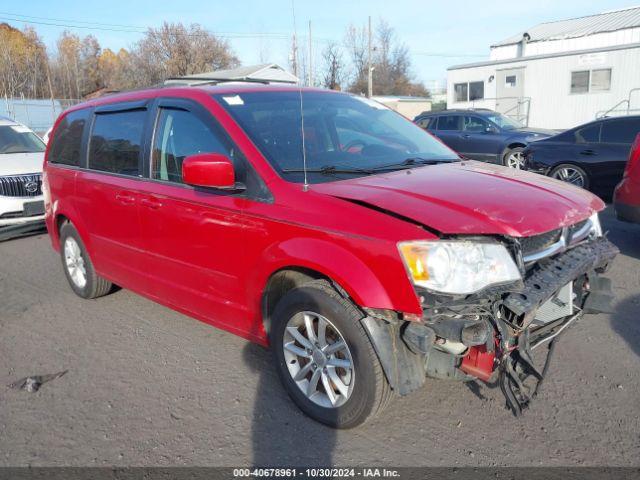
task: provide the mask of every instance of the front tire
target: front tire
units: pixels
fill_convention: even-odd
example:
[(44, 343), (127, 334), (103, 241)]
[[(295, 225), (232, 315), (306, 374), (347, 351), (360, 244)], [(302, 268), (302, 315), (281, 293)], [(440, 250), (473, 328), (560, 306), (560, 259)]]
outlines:
[(503, 165), (515, 169), (525, 169), (525, 161), (523, 153), (524, 149), (523, 147), (514, 147), (506, 151), (503, 156)]
[(590, 182), (588, 175), (584, 170), (576, 165), (570, 164), (561, 164), (552, 169), (548, 176), (588, 190)]
[(352, 428), (362, 424), (382, 411), (389, 401), (392, 393), (372, 345), (361, 323), (362, 315), (351, 302), (343, 297), (325, 280), (315, 280), (288, 292), (279, 302), (273, 314), (270, 341), (278, 373), (285, 388), (296, 405), (311, 418), (335, 428)]
[(97, 274), (79, 234), (72, 224), (67, 222), (63, 224), (60, 230), (60, 253), (64, 271), (68, 281), (73, 291), (79, 296), (86, 299), (91, 299), (103, 296), (110, 292), (113, 286), (112, 283), (101, 277)]

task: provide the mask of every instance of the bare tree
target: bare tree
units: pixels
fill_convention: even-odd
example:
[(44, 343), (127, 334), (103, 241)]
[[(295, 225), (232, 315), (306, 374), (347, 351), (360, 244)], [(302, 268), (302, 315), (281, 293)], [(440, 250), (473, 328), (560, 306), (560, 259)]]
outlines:
[[(403, 95), (428, 96), (428, 90), (420, 83), (414, 82), (411, 70), (411, 63), (407, 46), (398, 40), (394, 29), (385, 20), (380, 20), (376, 27), (373, 42), (373, 90), (376, 95)], [(354, 93), (363, 93), (367, 90), (368, 74), (368, 33), (366, 27), (358, 28), (352, 25), (347, 28), (345, 36), (345, 44), (350, 55), (354, 73), (349, 84), (349, 90)]]
[(323, 87), (334, 90), (341, 90), (345, 77), (345, 66), (343, 60), (343, 54), (338, 43), (331, 41), (322, 52), (322, 83)]
[(165, 22), (159, 29), (150, 28), (143, 39), (138, 42), (132, 50), (133, 64), (137, 84), (144, 85), (156, 84), (169, 77), (179, 76), (239, 66), (239, 61), (232, 51), (228, 42), (219, 38), (203, 29), (199, 24), (193, 24), (188, 28), (181, 24), (170, 24)]

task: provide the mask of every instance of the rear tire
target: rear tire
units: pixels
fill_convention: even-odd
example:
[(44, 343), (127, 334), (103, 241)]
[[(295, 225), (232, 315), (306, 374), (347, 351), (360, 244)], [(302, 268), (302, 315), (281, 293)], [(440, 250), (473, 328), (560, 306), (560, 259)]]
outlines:
[(91, 299), (106, 295), (111, 291), (113, 284), (97, 274), (79, 234), (72, 224), (67, 222), (60, 229), (60, 253), (64, 271), (68, 281), (73, 291), (79, 296), (86, 299)]
[(572, 164), (560, 164), (552, 169), (549, 175), (551, 177), (579, 187), (581, 188), (588, 189), (590, 185), (590, 181), (587, 173), (582, 168)]
[[(278, 303), (273, 314), (270, 340), (277, 371), (285, 388), (296, 405), (307, 415), (320, 422), (336, 428), (346, 429), (358, 426), (380, 413), (388, 404), (393, 394), (373, 347), (360, 321), (364, 317), (351, 302), (343, 297), (325, 280), (314, 280), (290, 291)], [(334, 350), (341, 340), (345, 341), (346, 347)], [(317, 388), (313, 383), (316, 374)]]

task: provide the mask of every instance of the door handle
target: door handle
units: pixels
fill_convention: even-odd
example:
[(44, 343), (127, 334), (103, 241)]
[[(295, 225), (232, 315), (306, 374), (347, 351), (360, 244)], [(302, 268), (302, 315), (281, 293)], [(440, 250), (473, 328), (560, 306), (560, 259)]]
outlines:
[(144, 198), (140, 200), (141, 205), (142, 205), (148, 208), (155, 209), (160, 209), (158, 208), (162, 207), (162, 203), (159, 200), (151, 199)]
[(470, 138), (470, 135), (468, 134), (461, 134), (461, 137), (466, 139)]
[(589, 149), (579, 152), (581, 153), (579, 154), (586, 155), (597, 155), (597, 152), (593, 150)]
[(117, 193), (115, 197), (121, 204), (126, 205), (133, 205), (135, 202), (136, 198), (133, 196), (126, 194), (119, 193), (118, 195)]

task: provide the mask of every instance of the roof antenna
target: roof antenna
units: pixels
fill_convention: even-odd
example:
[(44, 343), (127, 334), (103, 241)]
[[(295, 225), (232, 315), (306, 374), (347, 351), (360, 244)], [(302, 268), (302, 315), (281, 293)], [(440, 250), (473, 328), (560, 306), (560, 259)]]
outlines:
[(308, 185), (307, 172), (306, 149), (305, 140), (303, 106), (302, 86), (300, 83), (300, 78), (298, 74), (298, 64), (299, 66), (298, 58), (297, 37), (297, 33), (295, 11), (295, 0), (291, 0), (294, 33), (293, 34), (293, 51), (294, 73), (298, 79), (298, 88), (300, 108), (301, 124), (302, 155), (303, 161), (303, 174), (304, 178), (303, 191), (308, 191), (309, 183)]

